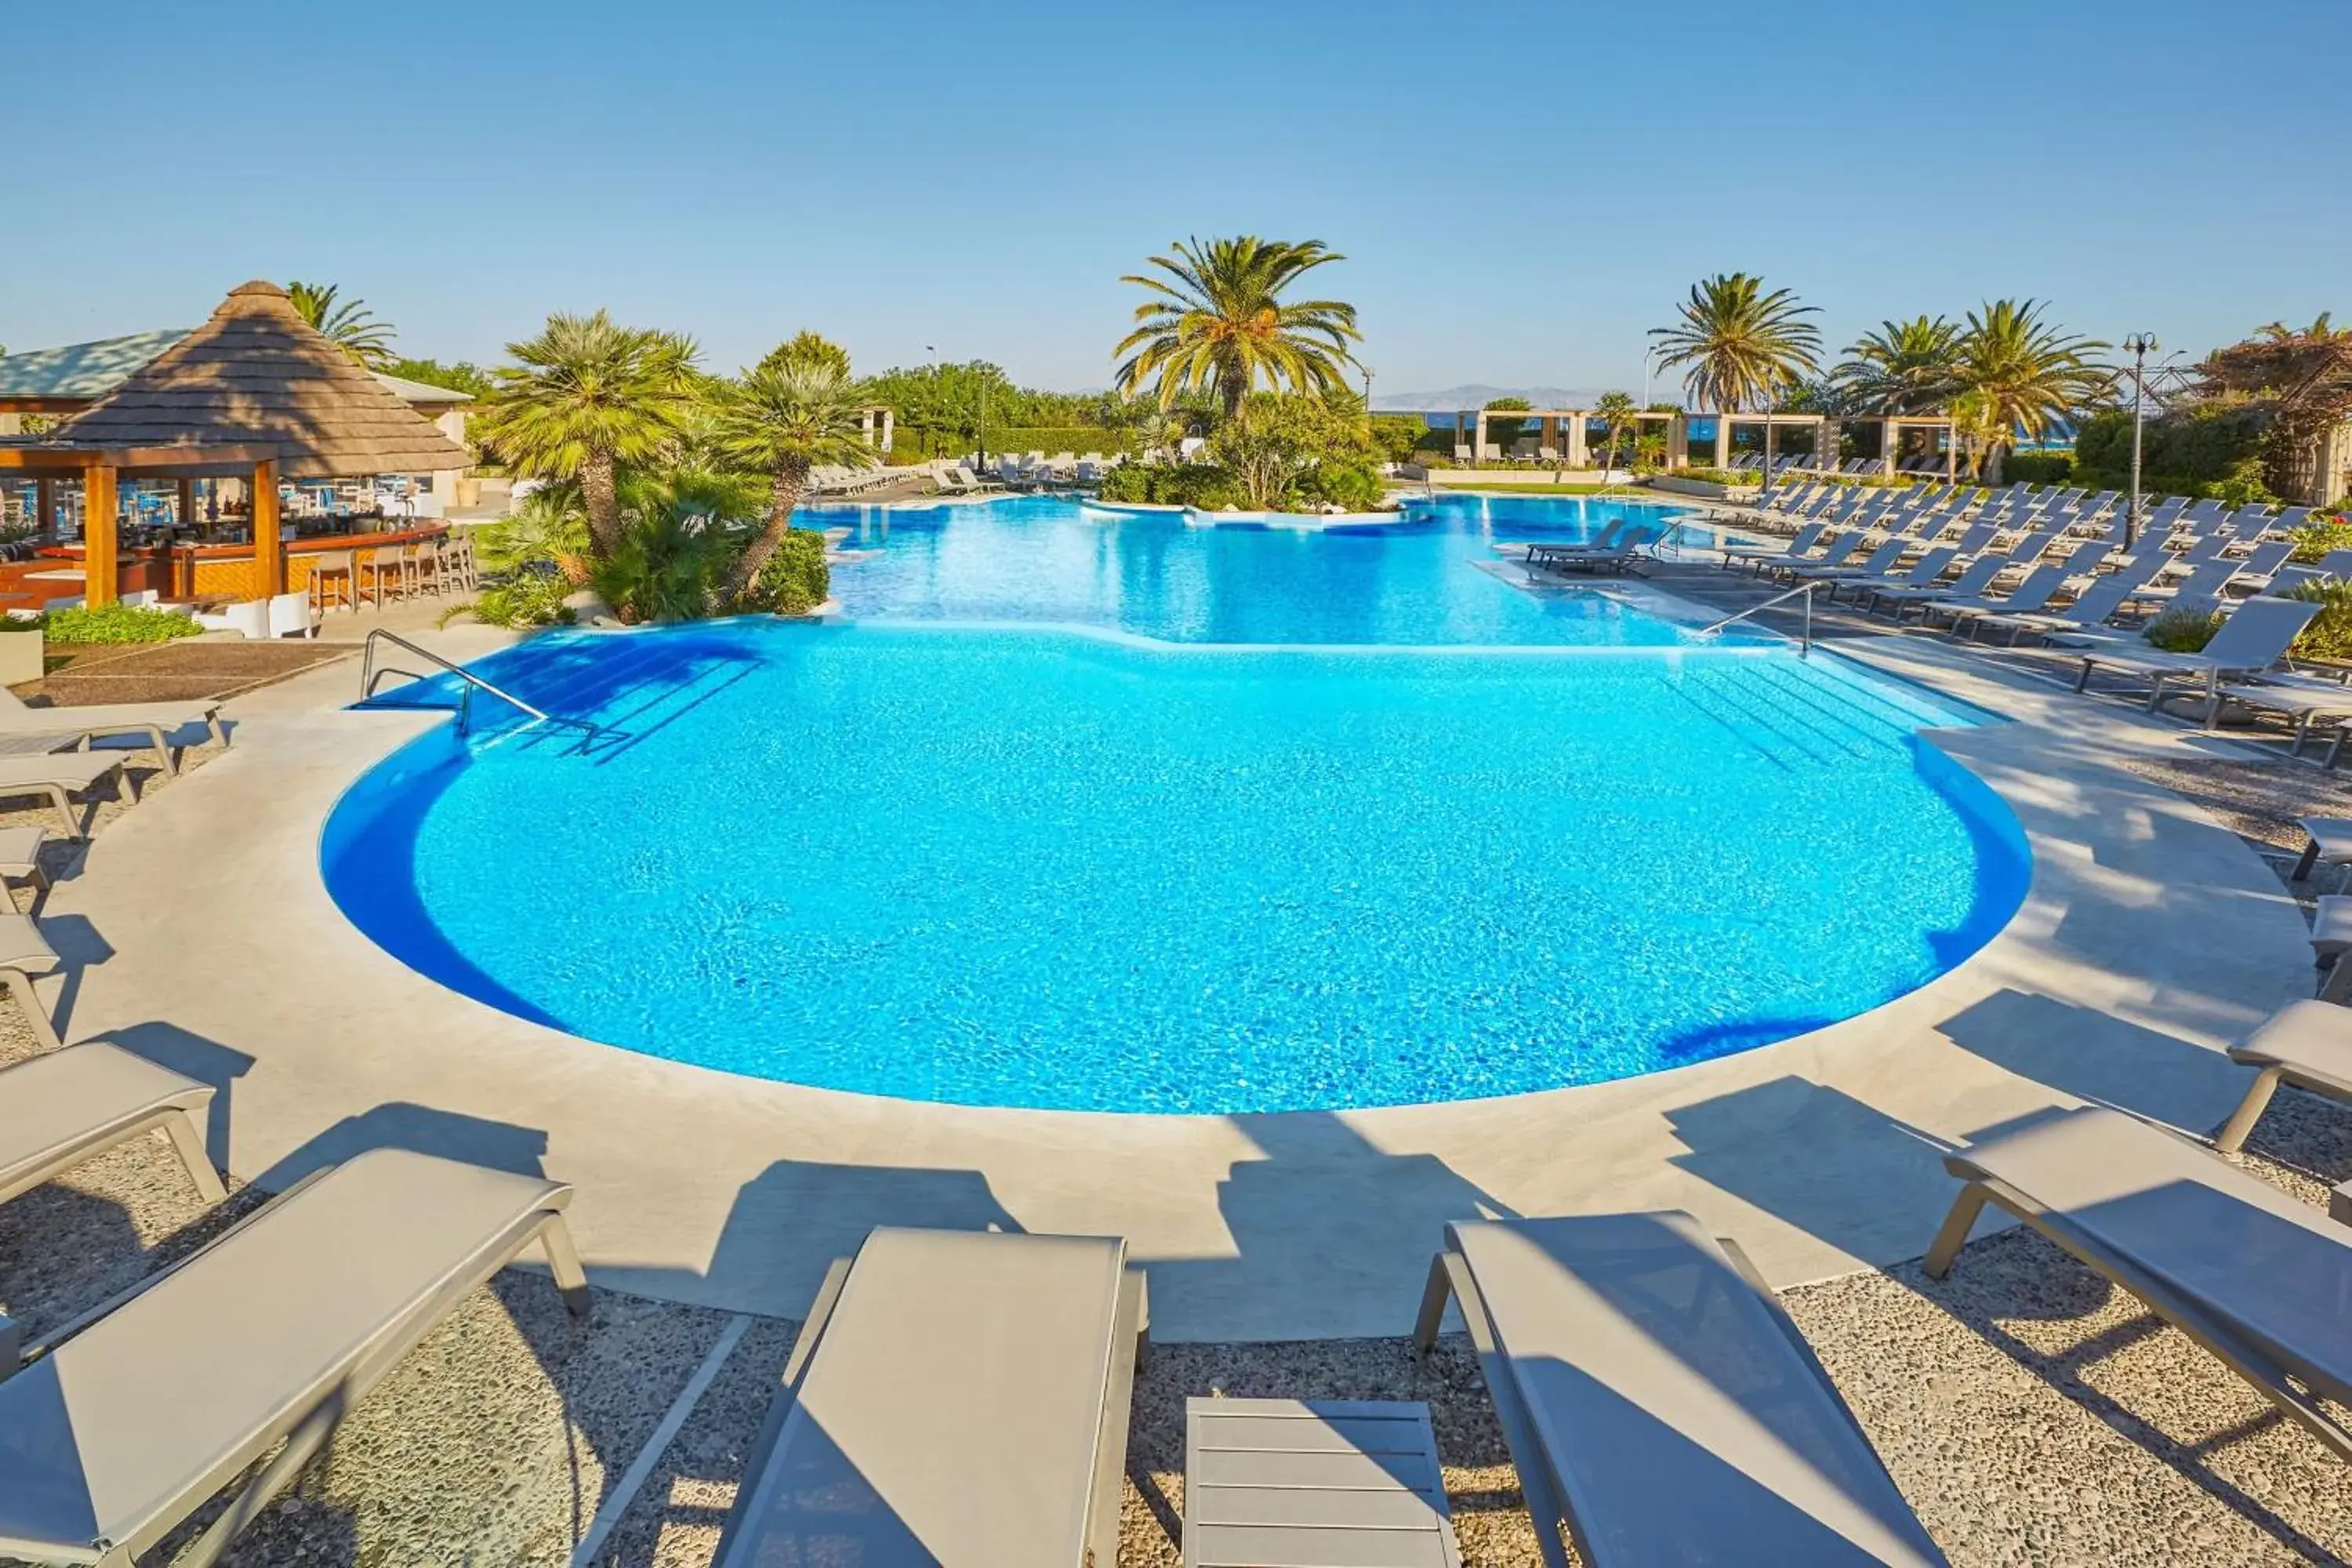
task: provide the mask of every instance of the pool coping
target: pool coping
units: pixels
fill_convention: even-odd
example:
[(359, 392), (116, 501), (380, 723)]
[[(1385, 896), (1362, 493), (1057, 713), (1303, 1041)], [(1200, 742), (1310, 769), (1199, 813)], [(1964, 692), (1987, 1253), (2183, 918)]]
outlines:
[(409, 970), (350, 925), (327, 895), (317, 862), (320, 828), (343, 788), (441, 715), (348, 710), (350, 669), (331, 666), (230, 705), (236, 746), (111, 826), (42, 910), (65, 972), (45, 986), (68, 1038), (108, 1037), (222, 1085), (212, 1134), (231, 1169), (272, 1187), (375, 1142), (397, 1142), (572, 1181), (578, 1239), (601, 1282), (647, 1295), (790, 1317), (804, 1310), (824, 1267), (877, 1222), (1124, 1234), (1152, 1276), (1156, 1332), (1181, 1341), (1340, 1337), (1402, 1332), (1444, 1221), (1473, 1215), (1682, 1206), (1742, 1243), (1774, 1283), (1789, 1285), (1917, 1255), (1951, 1193), (1937, 1148), (2088, 1100), (2118, 1104), (2192, 1131), (2218, 1122), (2243, 1085), (2221, 1048), (2308, 984), (2305, 924), (2282, 886), (2232, 833), (2115, 759), (2180, 747), (2180, 732), (1908, 637), (1842, 643), (1843, 656), (2013, 721), (1927, 737), (2010, 805), (2036, 851), (2032, 882), (2016, 917), (1979, 952), (1927, 985), (1860, 1016), (1773, 1045), (1638, 1079), (1483, 1100), (1355, 1111), (1207, 1116), (995, 1110), (904, 1101), (747, 1079), (584, 1041), (495, 1010)]

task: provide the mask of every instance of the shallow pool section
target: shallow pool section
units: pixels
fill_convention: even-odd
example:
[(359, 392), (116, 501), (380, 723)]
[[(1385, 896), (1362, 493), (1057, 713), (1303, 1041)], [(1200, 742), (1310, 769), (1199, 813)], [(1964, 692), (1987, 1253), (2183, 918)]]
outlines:
[(840, 613), (851, 618), (1089, 625), (1171, 642), (1245, 645), (1412, 645), (1672, 646), (1690, 642), (1697, 622), (1658, 612), (1637, 587), (1605, 582), (1531, 593), (1479, 564), (1502, 565), (1498, 546), (1523, 540), (1581, 542), (1621, 518), (1671, 530), (1683, 511), (1655, 503), (1584, 499), (1444, 497), (1412, 503), (1392, 522), (1311, 527), (1108, 510), (1070, 497), (1036, 496), (921, 507), (829, 508), (803, 513), (804, 524), (851, 530), (832, 581)]
[(1197, 1113), (1370, 1107), (1517, 1093), (1648, 1073), (1738, 1051), (1856, 1014), (1923, 984), (1989, 940), (2021, 899), (2028, 857), (2013, 820), (1987, 789), (1917, 739), (1921, 727), (1973, 720), (1831, 656), (1713, 647), (1677, 652), (1253, 651), (1160, 647), (1069, 631), (740, 622), (630, 635), (551, 635), (484, 662), (485, 671), (551, 710), (593, 713), (614, 728), (584, 754), (553, 731), (427, 735), (357, 784), (327, 826), (323, 869), (340, 907), (376, 942), (426, 974), (491, 1004), (600, 1041), (688, 1063), (806, 1085), (961, 1104)]

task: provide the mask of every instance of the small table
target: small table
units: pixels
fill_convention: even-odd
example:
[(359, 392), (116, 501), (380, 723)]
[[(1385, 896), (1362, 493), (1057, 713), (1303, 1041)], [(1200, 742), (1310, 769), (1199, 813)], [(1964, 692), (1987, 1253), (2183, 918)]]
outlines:
[(1188, 1400), (1181, 1559), (1188, 1568), (1320, 1568), (1340, 1563), (1381, 1564), (1381, 1568), (1460, 1568), (1461, 1557), (1453, 1528), (1427, 1405), (1411, 1402), (1195, 1398)]

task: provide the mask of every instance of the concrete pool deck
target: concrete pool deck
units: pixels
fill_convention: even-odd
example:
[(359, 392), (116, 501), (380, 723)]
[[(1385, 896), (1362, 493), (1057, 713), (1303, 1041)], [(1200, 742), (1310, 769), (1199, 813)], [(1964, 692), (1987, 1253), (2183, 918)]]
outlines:
[[(317, 867), (319, 825), (349, 783), (439, 715), (341, 712), (357, 680), (349, 664), (308, 674), (232, 705), (235, 747), (110, 826), (42, 911), (68, 970), (47, 988), (68, 1038), (109, 1037), (223, 1086), (211, 1131), (216, 1159), (268, 1187), (374, 1143), (400, 1142), (573, 1182), (576, 1235), (599, 1282), (627, 1291), (782, 1317), (803, 1312), (824, 1267), (877, 1222), (1124, 1234), (1150, 1271), (1157, 1336), (1228, 1341), (1396, 1334), (1408, 1323), (1442, 1223), (1466, 1215), (1679, 1205), (1741, 1241), (1773, 1283), (1785, 1286), (1918, 1255), (1951, 1194), (1935, 1150), (2059, 1107), (2102, 1100), (2201, 1132), (2224, 1116), (2244, 1083), (2220, 1048), (2308, 984), (2305, 923), (2280, 882), (2233, 833), (2116, 760), (2186, 750), (2182, 733), (1914, 637), (1842, 643), (1840, 650), (2017, 720), (1937, 739), (2011, 804), (2035, 847), (2035, 878), (2021, 914), (1990, 945), (1928, 986), (1868, 1015), (1774, 1046), (1644, 1079), (1484, 1101), (1355, 1112), (1196, 1118), (983, 1110), (882, 1100), (734, 1077), (587, 1042), (493, 1010), (410, 971), (350, 926), (328, 898)], [(445, 645), (469, 657), (495, 640), (466, 632)], [(1823, 853), (1870, 854), (1868, 840), (1823, 844)]]

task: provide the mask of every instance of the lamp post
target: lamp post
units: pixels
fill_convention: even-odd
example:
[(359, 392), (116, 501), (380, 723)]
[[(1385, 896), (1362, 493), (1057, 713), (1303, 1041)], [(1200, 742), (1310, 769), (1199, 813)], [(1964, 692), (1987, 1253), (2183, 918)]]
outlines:
[(2142, 332), (2128, 337), (2121, 345), (2134, 355), (2133, 436), (2131, 463), (2131, 493), (2123, 542), (2127, 552), (2136, 544), (2143, 510), (2142, 466), (2144, 419), (2145, 361), (2147, 355), (2160, 347), (2152, 335)]

